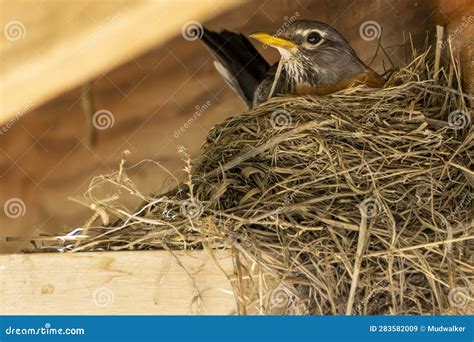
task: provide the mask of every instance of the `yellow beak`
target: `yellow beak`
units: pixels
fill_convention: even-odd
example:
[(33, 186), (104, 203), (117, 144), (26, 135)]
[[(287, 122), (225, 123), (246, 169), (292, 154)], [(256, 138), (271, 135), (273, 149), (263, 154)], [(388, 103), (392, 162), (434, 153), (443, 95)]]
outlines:
[(297, 46), (296, 45), (296, 44), (288, 40), (280, 38), (270, 35), (266, 33), (255, 33), (248, 36), (250, 37), (258, 40), (264, 44), (289, 50)]

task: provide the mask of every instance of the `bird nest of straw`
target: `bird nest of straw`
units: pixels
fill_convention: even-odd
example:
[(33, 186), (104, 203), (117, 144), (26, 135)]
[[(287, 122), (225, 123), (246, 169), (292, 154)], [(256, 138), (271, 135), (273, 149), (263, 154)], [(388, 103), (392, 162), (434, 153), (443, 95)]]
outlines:
[[(207, 249), (211, 253), (219, 249), (231, 249), (235, 262), (235, 273), (232, 277), (240, 313), (274, 313), (277, 306), (279, 314), (445, 314), (467, 312), (472, 297), (473, 265), (472, 184), (473, 132), (470, 128), (469, 106), (472, 99), (461, 91), (457, 64), (452, 60), (443, 69), (436, 66), (428, 51), (415, 57), (410, 64), (392, 74), (385, 88), (376, 90), (356, 87), (322, 97), (277, 97), (253, 109), (228, 119), (211, 130), (198, 157), (192, 161), (184, 157), (187, 180), (165, 194), (149, 194), (137, 188), (128, 176), (130, 169), (124, 159), (117, 171), (109, 175), (93, 178), (88, 191), (78, 201), (94, 209), (94, 216), (82, 227), (62, 236), (52, 237), (53, 243), (36, 245), (35, 251), (60, 251), (65, 252), (168, 249), (179, 250)], [(139, 209), (128, 210), (120, 202), (125, 194), (139, 197), (144, 202)], [(96, 193), (107, 184), (115, 189), (114, 195), (104, 199)]]

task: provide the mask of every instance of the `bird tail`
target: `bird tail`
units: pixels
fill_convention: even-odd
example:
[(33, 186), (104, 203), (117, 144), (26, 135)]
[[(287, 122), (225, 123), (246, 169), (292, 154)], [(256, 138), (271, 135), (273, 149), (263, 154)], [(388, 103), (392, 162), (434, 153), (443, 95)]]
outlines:
[(270, 66), (250, 42), (244, 35), (224, 30), (217, 32), (210, 31), (204, 28), (202, 33), (201, 40), (215, 59), (214, 65), (226, 82), (241, 98), (246, 103), (248, 107), (252, 106), (255, 91), (264, 78)]

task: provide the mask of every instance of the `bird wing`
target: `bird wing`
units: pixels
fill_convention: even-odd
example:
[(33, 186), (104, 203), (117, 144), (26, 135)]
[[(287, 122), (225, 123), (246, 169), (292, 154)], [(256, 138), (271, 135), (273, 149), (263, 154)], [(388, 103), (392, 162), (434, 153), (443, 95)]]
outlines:
[(226, 82), (241, 98), (246, 103), (248, 107), (252, 107), (255, 92), (259, 85), (264, 79), (270, 67), (266, 61), (244, 35), (224, 30), (217, 32), (210, 31), (204, 28), (201, 40), (216, 60), (214, 64), (217, 70), (222, 76)]

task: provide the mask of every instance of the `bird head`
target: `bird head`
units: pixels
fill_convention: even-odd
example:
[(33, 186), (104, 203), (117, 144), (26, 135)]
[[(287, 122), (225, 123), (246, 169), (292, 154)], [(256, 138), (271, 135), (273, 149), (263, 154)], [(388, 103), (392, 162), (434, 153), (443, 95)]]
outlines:
[(266, 45), (277, 48), (281, 55), (281, 61), (284, 65), (289, 77), (297, 78), (302, 82), (306, 82), (312, 84), (326, 84), (334, 83), (344, 78), (361, 72), (365, 67), (351, 46), (339, 32), (329, 25), (321, 22), (309, 20), (297, 20), (280, 31), (278, 35), (272, 35), (265, 33), (256, 33), (249, 36), (258, 40)]

